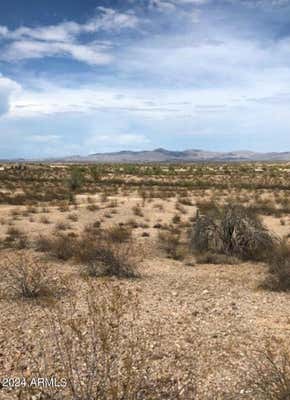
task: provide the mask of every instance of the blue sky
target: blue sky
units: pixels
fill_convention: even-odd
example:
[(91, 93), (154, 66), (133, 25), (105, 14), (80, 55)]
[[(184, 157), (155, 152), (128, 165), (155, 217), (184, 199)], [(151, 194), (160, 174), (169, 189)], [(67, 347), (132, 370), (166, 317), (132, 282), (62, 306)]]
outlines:
[(172, 149), (201, 148), (211, 150), (225, 150), (246, 149), (260, 151), (290, 151), (290, 0), (41, 0), (0, 0), (0, 158), (17, 157), (43, 157), (93, 153), (107, 151), (150, 149), (161, 147)]

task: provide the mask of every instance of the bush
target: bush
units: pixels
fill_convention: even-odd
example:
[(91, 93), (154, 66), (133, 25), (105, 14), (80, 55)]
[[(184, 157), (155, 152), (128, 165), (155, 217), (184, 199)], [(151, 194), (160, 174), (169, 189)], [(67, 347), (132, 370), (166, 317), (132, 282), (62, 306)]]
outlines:
[(41, 236), (39, 236), (35, 243), (36, 250), (43, 252), (48, 252), (57, 259), (65, 261), (69, 259), (74, 256), (76, 244), (76, 239), (70, 235), (59, 234), (52, 238)]
[(282, 241), (277, 247), (274, 252), (269, 261), (269, 274), (262, 286), (265, 288), (276, 291), (290, 291), (290, 247), (286, 241)]
[(78, 248), (78, 252), (76, 255), (77, 260), (82, 264), (82, 272), (84, 276), (94, 277), (103, 276), (115, 276), (119, 278), (134, 278), (139, 277), (138, 269), (136, 263), (136, 257), (134, 253), (134, 249), (132, 243), (112, 244), (104, 239), (102, 239), (97, 242), (85, 236), (79, 241)]
[(249, 364), (247, 377), (245, 377), (246, 387), (243, 391), (244, 395), (242, 398), (252, 400), (252, 399), (267, 400), (290, 400), (290, 357), (289, 350), (283, 345), (278, 348), (271, 348), (269, 345), (261, 351), (257, 351), (256, 355), (250, 355), (248, 360)]
[(192, 235), (192, 245), (198, 252), (208, 252), (219, 253), (238, 257), (243, 259), (258, 260), (267, 260), (267, 258), (274, 250), (277, 243), (277, 239), (269, 233), (255, 213), (251, 210), (242, 206), (226, 206), (215, 218), (208, 215), (202, 216), (197, 215), (195, 226)]
[(123, 242), (108, 240), (107, 234), (100, 231), (98, 236), (94, 236), (94, 231), (88, 231), (86, 230), (80, 238), (74, 237), (70, 235), (61, 235), (51, 238), (40, 236), (36, 242), (36, 250), (47, 252), (58, 259), (65, 261), (74, 258), (76, 262), (81, 263), (83, 275), (92, 277), (103, 276), (112, 276), (128, 278), (134, 278), (139, 276), (137, 265), (136, 251), (131, 241)]
[(165, 231), (159, 232), (158, 237), (161, 247), (167, 254), (170, 258), (177, 260), (183, 260), (187, 253), (187, 246), (181, 243), (181, 235), (179, 230), (172, 227), (169, 227), (169, 231)]
[(132, 237), (132, 229), (128, 227), (116, 225), (108, 229), (107, 229), (106, 233), (105, 233), (109, 241), (120, 243), (128, 242)]
[(15, 248), (20, 250), (21, 249), (27, 248), (29, 245), (29, 241), (27, 236), (24, 232), (17, 228), (13, 227), (9, 227), (6, 232), (7, 236), (5, 238), (5, 245)]
[(52, 287), (52, 282), (48, 275), (46, 266), (23, 255), (19, 255), (14, 262), (10, 258), (6, 263), (3, 279), (5, 293), (14, 297), (18, 297), (22, 298), (31, 299), (54, 297), (56, 293), (55, 288)]
[(222, 252), (223, 246), (218, 224), (214, 220), (208, 216), (197, 216), (191, 239), (192, 247), (197, 251), (201, 253), (204, 252)]

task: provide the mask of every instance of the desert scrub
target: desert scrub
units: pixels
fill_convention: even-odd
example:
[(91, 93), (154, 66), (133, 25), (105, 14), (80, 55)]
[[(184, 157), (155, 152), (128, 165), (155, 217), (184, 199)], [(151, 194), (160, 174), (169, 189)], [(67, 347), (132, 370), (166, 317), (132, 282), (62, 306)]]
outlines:
[(290, 291), (290, 247), (286, 240), (279, 243), (271, 255), (269, 262), (269, 273), (261, 287), (263, 287), (275, 291)]
[(275, 345), (267, 343), (264, 349), (258, 350), (254, 353), (248, 354), (245, 363), (247, 364), (243, 369), (247, 372), (244, 381), (244, 389), (242, 389), (243, 394), (242, 398), (246, 400), (258, 399), (259, 400), (290, 400), (290, 355), (288, 347), (284, 344)]
[(181, 232), (177, 229), (169, 225), (169, 229), (158, 232), (158, 239), (161, 249), (166, 252), (168, 257), (176, 260), (180, 260), (184, 259), (188, 252), (188, 248), (187, 244), (182, 243), (181, 236)]
[(146, 322), (140, 319), (140, 303), (138, 297), (135, 293), (116, 283), (104, 283), (89, 284), (86, 291), (87, 295), (81, 311), (78, 307), (78, 303), (72, 301), (68, 307), (62, 305), (57, 309), (52, 310), (49, 316), (50, 334), (57, 351), (42, 353), (45, 358), (44, 365), (53, 365), (54, 369), (67, 378), (67, 396), (61, 397), (76, 400), (135, 400), (142, 399), (163, 400), (187, 400), (195, 398), (196, 384), (195, 361), (191, 358), (189, 365), (179, 365), (182, 369), (181, 377), (177, 377), (171, 361), (166, 364), (164, 359), (157, 361), (156, 353), (151, 344), (161, 342), (161, 327), (159, 321), (154, 321), (150, 319)]
[(76, 249), (77, 242), (75, 237), (69, 234), (59, 234), (52, 237), (48, 237), (40, 235), (35, 241), (34, 246), (37, 251), (43, 252), (47, 252), (54, 257), (59, 260), (66, 261), (73, 257), (75, 253)]
[(29, 242), (28, 237), (25, 232), (13, 226), (12, 226), (8, 228), (6, 232), (6, 236), (4, 241), (4, 245), (7, 247), (11, 247), (19, 250), (27, 248), (29, 246)]
[(93, 277), (106, 276), (114, 276), (120, 278), (136, 278), (140, 276), (138, 269), (138, 264), (140, 256), (131, 241), (126, 243), (119, 243), (108, 241), (106, 237), (100, 238), (96, 241), (92, 237), (84, 236), (79, 240), (77, 248), (76, 259), (81, 265), (81, 272), (83, 276)]
[(27, 299), (55, 298), (61, 293), (62, 289), (56, 285), (56, 281), (52, 279), (47, 270), (47, 265), (22, 254), (18, 254), (15, 258), (8, 258), (4, 263), (4, 267), (2, 283), (2, 293), (7, 297)]
[(106, 230), (105, 234), (107, 238), (109, 242), (110, 241), (118, 243), (128, 242), (132, 237), (132, 228), (118, 225), (114, 225)]
[(273, 252), (277, 243), (277, 239), (266, 229), (256, 214), (252, 210), (239, 205), (234, 206), (227, 206), (219, 211), (215, 217), (208, 215), (200, 216), (198, 213), (191, 237), (192, 247), (199, 252), (208, 252), (219, 253), (237, 257), (242, 259), (261, 260), (267, 260), (269, 255)]

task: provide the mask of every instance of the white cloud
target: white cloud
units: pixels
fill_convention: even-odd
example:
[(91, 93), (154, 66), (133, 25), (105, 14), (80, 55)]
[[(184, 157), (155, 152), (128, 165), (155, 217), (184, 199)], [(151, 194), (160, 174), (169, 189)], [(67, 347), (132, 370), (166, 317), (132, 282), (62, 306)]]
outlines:
[(134, 134), (116, 134), (113, 133), (109, 134), (105, 134), (107, 135), (100, 134), (96, 134), (91, 136), (85, 143), (86, 146), (93, 146), (100, 145), (102, 146), (107, 145), (111, 145), (113, 144), (114, 146), (119, 145), (123, 146), (138, 145), (142, 145), (150, 143), (150, 140), (145, 136), (141, 134), (140, 135)]
[(108, 31), (119, 31), (123, 29), (132, 29), (138, 27), (139, 19), (133, 12), (121, 13), (110, 8), (98, 7), (99, 15), (96, 16), (90, 19), (83, 24), (77, 23), (73, 21), (63, 22), (56, 25), (45, 26), (32, 28), (24, 26), (12, 31), (8, 30), (6, 26), (0, 26), (0, 35), (4, 36), (8, 39), (13, 40), (17, 40), (25, 38), (30, 38), (45, 41), (69, 41), (73, 39), (81, 33), (94, 33), (101, 30)]
[(109, 8), (98, 7), (99, 15), (90, 19), (86, 23), (82, 24), (74, 22), (65, 22), (55, 25), (32, 28), (28, 27), (21, 27), (13, 31), (8, 30), (6, 26), (0, 26), (0, 40), (3, 36), (9, 43), (4, 46), (0, 59), (11, 62), (21, 60), (54, 56), (67, 56), (79, 61), (95, 65), (109, 63), (112, 59), (111, 55), (107, 54), (108, 46), (98, 44), (91, 40), (86, 44), (79, 42), (79, 36), (83, 33), (93, 34), (99, 31), (113, 32), (115, 31), (119, 32), (123, 29), (132, 29), (137, 27), (139, 22), (138, 18), (133, 12), (121, 13)]
[(0, 37), (2, 36), (6, 36), (8, 34), (8, 30), (7, 27), (3, 26), (0, 26)]
[(20, 40), (13, 43), (4, 51), (0, 57), (3, 60), (10, 61), (14, 61), (39, 58), (51, 56), (63, 56), (61, 57), (70, 56), (76, 60), (95, 65), (109, 63), (113, 57), (103, 51), (103, 46), (98, 46), (97, 44), (85, 45), (73, 43), (53, 42), (43, 42), (32, 40)]
[(10, 79), (3, 77), (0, 72), (0, 117), (5, 114), (9, 112), (10, 106), (11, 97), (12, 93), (19, 90), (20, 86), (14, 81)]

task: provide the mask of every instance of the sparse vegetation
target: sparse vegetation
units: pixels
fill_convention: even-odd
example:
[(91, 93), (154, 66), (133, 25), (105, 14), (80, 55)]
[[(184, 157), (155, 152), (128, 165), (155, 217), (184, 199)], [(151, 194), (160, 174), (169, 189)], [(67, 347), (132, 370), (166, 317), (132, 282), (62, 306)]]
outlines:
[[(0, 341), (3, 345), (0, 354), (0, 380), (9, 373), (13, 376), (57, 376), (67, 379), (68, 387), (56, 390), (17, 388), (7, 391), (2, 387), (0, 396), (2, 400), (36, 398), (50, 400), (146, 400), (208, 400), (217, 399), (286, 400), (289, 396), (289, 357), (281, 347), (289, 348), (289, 278), (290, 240), (289, 164), (153, 164), (47, 165), (34, 163), (19, 167), (12, 164), (0, 170), (0, 253), (1, 291), (0, 306), (1, 318)], [(272, 352), (256, 352), (267, 340), (277, 345)], [(39, 346), (42, 335), (45, 339), (45, 353)]]

